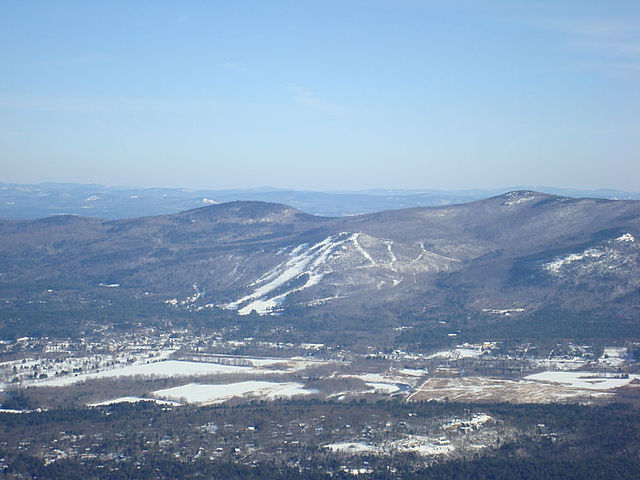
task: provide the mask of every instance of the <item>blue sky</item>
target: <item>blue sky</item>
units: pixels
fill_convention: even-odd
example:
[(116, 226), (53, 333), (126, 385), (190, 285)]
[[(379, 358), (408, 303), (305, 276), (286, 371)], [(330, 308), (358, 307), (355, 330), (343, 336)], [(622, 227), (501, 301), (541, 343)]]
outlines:
[(268, 185), (297, 189), (434, 188), (447, 189), (523, 185), (640, 190), (640, 2), (615, 0), (443, 1), (173, 1), (0, 1), (0, 181), (23, 183), (58, 181), (121, 185), (241, 188)]

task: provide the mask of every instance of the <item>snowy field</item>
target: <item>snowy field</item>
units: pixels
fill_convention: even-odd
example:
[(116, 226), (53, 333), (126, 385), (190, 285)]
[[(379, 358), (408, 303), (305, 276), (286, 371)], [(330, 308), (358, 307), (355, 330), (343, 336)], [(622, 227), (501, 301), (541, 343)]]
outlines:
[(430, 355), (426, 358), (431, 359), (455, 360), (460, 359), (481, 357), (482, 355), (490, 353), (491, 349), (495, 347), (495, 343), (490, 343), (486, 345), (474, 344), (466, 344), (459, 345), (452, 349), (440, 351)]
[(324, 448), (328, 449), (334, 452), (356, 455), (375, 454), (391, 454), (396, 452), (413, 453), (423, 456), (444, 455), (454, 451), (455, 447), (447, 442), (441, 442), (421, 436), (412, 435), (399, 440), (376, 444), (361, 442), (341, 442), (324, 445)]
[(163, 377), (200, 376), (222, 374), (257, 374), (284, 373), (277, 370), (270, 370), (247, 366), (224, 365), (216, 363), (195, 362), (189, 361), (168, 360), (153, 363), (137, 364), (100, 372), (46, 379), (35, 382), (30, 386), (62, 387), (89, 380), (136, 376)]
[(278, 398), (290, 398), (294, 396), (313, 394), (317, 391), (304, 389), (302, 384), (293, 382), (244, 381), (235, 383), (214, 385), (193, 383), (177, 387), (155, 391), (153, 394), (156, 398), (201, 405), (216, 404), (235, 398), (257, 397), (263, 399), (272, 400)]
[(158, 404), (166, 405), (179, 406), (180, 404), (176, 402), (171, 401), (152, 398), (135, 397), (131, 397), (127, 396), (95, 403), (90, 404), (86, 405), (93, 407), (110, 405), (120, 403), (136, 403), (141, 401), (154, 402)]
[[(607, 397), (613, 395), (609, 390), (603, 390), (602, 386), (595, 388), (592, 383), (586, 387), (580, 386), (576, 380), (573, 384), (552, 382), (544, 374), (536, 374), (542, 376), (520, 380), (511, 380), (498, 378), (482, 377), (429, 378), (408, 397), (408, 401), (447, 400), (465, 402), (499, 402), (522, 403), (549, 403), (567, 401), (589, 402), (593, 398)], [(631, 381), (627, 379), (624, 383), (620, 381), (616, 386), (621, 386)], [(568, 372), (549, 372), (560, 375)], [(562, 377), (555, 376), (556, 381)], [(606, 388), (616, 388), (612, 386)]]
[(626, 378), (616, 378), (611, 375), (608, 376), (592, 372), (575, 372), (553, 371), (549, 371), (526, 376), (525, 379), (541, 382), (546, 382), (558, 384), (572, 388), (586, 390), (608, 390), (621, 387), (627, 385), (635, 379), (640, 377), (637, 375), (630, 375)]
[[(416, 372), (424, 373), (424, 370), (415, 370), (408, 373), (404, 373), (400, 370), (394, 374), (367, 373), (361, 374), (344, 374), (339, 376), (342, 378), (352, 378), (364, 381), (371, 391), (370, 393), (374, 392), (379, 393), (383, 393), (391, 395), (410, 390), (420, 379)], [(337, 396), (357, 392), (340, 392)]]

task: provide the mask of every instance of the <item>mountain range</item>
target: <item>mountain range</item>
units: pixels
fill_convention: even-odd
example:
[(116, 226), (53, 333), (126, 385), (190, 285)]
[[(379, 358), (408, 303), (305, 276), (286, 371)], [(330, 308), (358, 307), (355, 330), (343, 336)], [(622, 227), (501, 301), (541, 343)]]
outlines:
[(105, 219), (133, 218), (174, 213), (209, 205), (234, 201), (262, 201), (285, 204), (311, 214), (325, 216), (348, 216), (394, 209), (450, 205), (484, 199), (500, 194), (508, 190), (534, 190), (563, 196), (617, 199), (640, 199), (640, 194), (608, 189), (586, 191), (545, 187), (516, 187), (508, 189), (430, 190), (375, 189), (360, 191), (305, 191), (267, 187), (250, 189), (206, 190), (175, 188), (110, 187), (95, 184), (45, 183), (35, 185), (0, 183), (0, 218), (11, 219), (33, 219), (56, 215), (70, 214)]
[(638, 319), (640, 304), (640, 201), (566, 197), (525, 190), (462, 204), (394, 210), (343, 217), (314, 216), (287, 205), (253, 201), (239, 201), (211, 205), (174, 214), (114, 220), (66, 215), (33, 220), (0, 220), (0, 295), (2, 328), (19, 325), (27, 331), (46, 317), (28, 313), (56, 310), (99, 316), (102, 311), (119, 307), (119, 315), (136, 317), (136, 312), (159, 308), (160, 316), (224, 316), (240, 323), (246, 318), (278, 319), (295, 324), (296, 319), (323, 319), (339, 326), (342, 319), (352, 319), (351, 329), (362, 330), (378, 327), (412, 330), (413, 340), (472, 335), (584, 337), (589, 336), (639, 336)]

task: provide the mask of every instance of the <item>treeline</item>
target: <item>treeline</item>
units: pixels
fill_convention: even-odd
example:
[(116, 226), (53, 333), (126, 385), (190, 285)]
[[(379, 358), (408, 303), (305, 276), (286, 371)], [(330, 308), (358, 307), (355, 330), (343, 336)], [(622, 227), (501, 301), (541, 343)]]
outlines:
[(479, 480), (599, 480), (610, 479), (623, 480), (640, 478), (640, 462), (637, 458), (617, 459), (605, 459), (591, 458), (558, 460), (545, 457), (525, 458), (497, 458), (487, 457), (469, 461), (459, 460), (446, 462), (413, 471), (385, 470), (365, 474), (353, 475), (340, 470), (330, 473), (312, 468), (300, 469), (269, 464), (251, 465), (229, 462), (196, 461), (187, 463), (165, 456), (148, 456), (143, 462), (121, 461), (102, 462), (91, 460), (62, 459), (47, 465), (36, 457), (10, 454), (4, 458), (8, 465), (0, 472), (0, 478), (37, 478), (43, 480), (81, 480), (94, 479), (98, 480), (165, 479), (283, 480), (351, 480), (357, 478), (361, 480)]

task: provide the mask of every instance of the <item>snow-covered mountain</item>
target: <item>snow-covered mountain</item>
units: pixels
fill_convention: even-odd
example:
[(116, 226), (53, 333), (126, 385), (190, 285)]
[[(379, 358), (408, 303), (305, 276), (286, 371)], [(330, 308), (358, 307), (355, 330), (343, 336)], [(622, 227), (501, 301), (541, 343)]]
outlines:
[(332, 218), (309, 215), (285, 205), (256, 202), (217, 204), (172, 215), (108, 221), (72, 216), (52, 217), (36, 221), (0, 221), (0, 298), (7, 306), (26, 302), (85, 302), (110, 305), (125, 301), (160, 303), (184, 312), (211, 312), (313, 315), (357, 315), (426, 317), (445, 322), (450, 318), (498, 317), (506, 313), (523, 319), (549, 308), (605, 316), (614, 311), (619, 318), (635, 319), (640, 286), (640, 202), (561, 197), (530, 191), (516, 191), (481, 201), (440, 207), (403, 209), (356, 216)]

